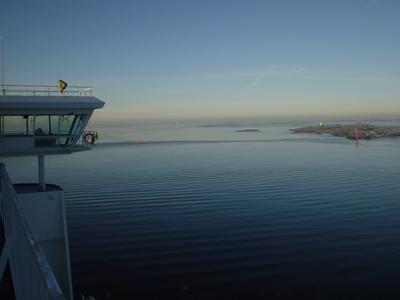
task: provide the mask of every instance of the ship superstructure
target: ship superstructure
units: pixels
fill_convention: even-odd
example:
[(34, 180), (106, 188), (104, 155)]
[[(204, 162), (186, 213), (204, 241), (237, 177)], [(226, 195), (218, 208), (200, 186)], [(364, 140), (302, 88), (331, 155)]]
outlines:
[(10, 267), (16, 299), (73, 299), (68, 239), (63, 193), (62, 187), (45, 182), (45, 155), (67, 154), (90, 149), (95, 137), (92, 132), (86, 134), (84, 130), (94, 110), (104, 107), (104, 102), (92, 96), (92, 87), (72, 87), (62, 93), (51, 86), (41, 86), (15, 85), (3, 87), (3, 93), (0, 97), (0, 156), (6, 157), (15, 156), (37, 156), (38, 174), (37, 183), (12, 184), (4, 164), (0, 163), (0, 218), (4, 233), (4, 243), (0, 258), (0, 278), (2, 277), (6, 264)]

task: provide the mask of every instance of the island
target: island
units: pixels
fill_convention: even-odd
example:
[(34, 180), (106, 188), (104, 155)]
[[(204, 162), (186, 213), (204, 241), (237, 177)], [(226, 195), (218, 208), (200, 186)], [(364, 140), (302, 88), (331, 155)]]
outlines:
[(239, 130), (234, 131), (236, 132), (258, 132), (261, 130), (257, 129), (241, 129)]
[(357, 139), (372, 139), (382, 137), (400, 137), (400, 127), (389, 127), (377, 126), (364, 123), (358, 123), (356, 124), (346, 124), (326, 125), (322, 124), (291, 129), (292, 133), (304, 133), (325, 134), (329, 134), (334, 136), (343, 137), (354, 140)]

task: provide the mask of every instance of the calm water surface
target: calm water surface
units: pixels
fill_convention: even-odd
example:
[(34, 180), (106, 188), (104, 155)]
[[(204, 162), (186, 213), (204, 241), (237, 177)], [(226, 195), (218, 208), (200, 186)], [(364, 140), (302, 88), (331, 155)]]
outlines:
[[(145, 134), (146, 129), (134, 131), (126, 130), (118, 135), (114, 129), (105, 134), (103, 141), (114, 143), (99, 144), (91, 151), (56, 157), (47, 157), (48, 182), (60, 184), (65, 190), (74, 284), (77, 300), (82, 294), (94, 296), (98, 299), (373, 299), (397, 299), (400, 295), (398, 280), (400, 271), (400, 139), (384, 139), (361, 143), (358, 148), (352, 141), (334, 137), (290, 134), (285, 127), (264, 128), (258, 133), (238, 133), (228, 128), (197, 128), (165, 131), (164, 140), (162, 132)], [(6, 159), (11, 177), (16, 181), (32, 181), (36, 176), (36, 160), (32, 158)], [(142, 143), (134, 144), (137, 139)]]

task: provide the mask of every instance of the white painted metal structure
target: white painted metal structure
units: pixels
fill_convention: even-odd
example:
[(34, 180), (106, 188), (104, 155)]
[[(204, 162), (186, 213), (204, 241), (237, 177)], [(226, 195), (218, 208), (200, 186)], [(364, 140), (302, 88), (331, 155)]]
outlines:
[[(7, 262), (9, 263), (12, 274), (13, 283), (15, 290), (16, 299), (64, 300), (73, 298), (64, 296), (36, 236), (30, 225), (22, 204), (18, 197), (5, 169), (4, 164), (0, 163), (0, 213), (2, 224), (5, 230), (5, 244), (1, 252), (0, 265), (0, 278), (1, 278)], [(70, 291), (65, 295), (70, 295)]]
[(94, 97), (88, 96), (0, 96), (0, 155), (14, 156), (21, 155), (44, 154), (70, 153), (76, 151), (87, 150), (87, 147), (77, 144), (81, 135), (89, 120), (94, 109), (102, 108), (105, 103)]
[(36, 94), (27, 96), (13, 95), (0, 96), (0, 156), (38, 156), (39, 184), (22, 184), (12, 185), (6, 172), (4, 164), (0, 164), (0, 207), (2, 224), (5, 230), (5, 247), (1, 250), (0, 269), (0, 279), (7, 260), (10, 266), (17, 300), (56, 299), (73, 299), (68, 240), (63, 195), (63, 190), (58, 186), (46, 184), (45, 177), (44, 156), (50, 154), (67, 154), (78, 151), (90, 150), (89, 146), (84, 143), (80, 143), (82, 134), (94, 110), (104, 106), (104, 102), (92, 96), (37, 96)]

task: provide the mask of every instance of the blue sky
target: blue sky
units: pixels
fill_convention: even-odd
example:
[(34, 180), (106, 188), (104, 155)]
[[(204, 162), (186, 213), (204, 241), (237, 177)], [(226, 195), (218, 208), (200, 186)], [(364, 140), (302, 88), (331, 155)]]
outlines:
[(6, 83), (53, 84), (60, 78), (71, 84), (89, 84), (94, 86), (96, 96), (107, 101), (107, 108), (99, 115), (99, 119), (168, 118), (237, 117), (295, 115), (327, 115), (400, 114), (400, 1), (393, 0), (301, 1), (188, 1), (20, 1), (2, 0), (0, 12), (0, 30), (5, 36)]

